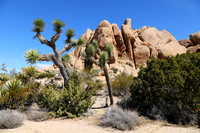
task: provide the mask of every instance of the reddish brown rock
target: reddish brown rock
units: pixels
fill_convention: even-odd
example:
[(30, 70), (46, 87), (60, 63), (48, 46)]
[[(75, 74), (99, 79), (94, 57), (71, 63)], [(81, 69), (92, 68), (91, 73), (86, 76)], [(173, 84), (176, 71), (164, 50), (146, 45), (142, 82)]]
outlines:
[(188, 47), (193, 45), (191, 41), (187, 39), (181, 39), (179, 42), (179, 44), (187, 48)]
[(194, 33), (189, 36), (191, 41), (194, 45), (196, 45), (200, 44), (200, 31), (199, 31), (195, 33)]

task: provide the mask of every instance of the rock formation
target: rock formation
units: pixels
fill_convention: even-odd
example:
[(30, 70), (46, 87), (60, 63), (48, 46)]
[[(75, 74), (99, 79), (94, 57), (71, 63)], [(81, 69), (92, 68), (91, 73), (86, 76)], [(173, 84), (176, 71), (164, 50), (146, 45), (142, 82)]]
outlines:
[(183, 39), (178, 42), (183, 46), (187, 48), (187, 52), (191, 53), (195, 53), (200, 52), (200, 31), (199, 31), (195, 33), (194, 33), (190, 35), (189, 34), (190, 40), (186, 39)]
[[(153, 27), (145, 26), (140, 29), (132, 29), (131, 23), (131, 19), (126, 19), (124, 23), (121, 27), (121, 32), (117, 24), (111, 24), (105, 20), (101, 22), (98, 26), (94, 32), (89, 29), (88, 28), (82, 37), (87, 41), (84, 47), (75, 48), (71, 54), (70, 52), (71, 59), (72, 59), (70, 63), (72, 67), (80, 70), (84, 68), (84, 61), (82, 55), (81, 57), (81, 52), (84, 52), (87, 47), (92, 41), (94, 38), (98, 41), (100, 50), (104, 50), (107, 43), (113, 44), (113, 52), (114, 58), (110, 62), (109, 68), (115, 73), (124, 71), (130, 74), (137, 75), (137, 69), (141, 65), (145, 65), (147, 61), (153, 58), (165, 59), (169, 56), (175, 56), (178, 54), (189, 52), (198, 52), (200, 49), (200, 36), (200, 32), (195, 33), (190, 36), (190, 40), (186, 39), (178, 41), (174, 38), (172, 34), (171, 34), (165, 30), (160, 31)], [(94, 68), (98, 68), (95, 65)]]

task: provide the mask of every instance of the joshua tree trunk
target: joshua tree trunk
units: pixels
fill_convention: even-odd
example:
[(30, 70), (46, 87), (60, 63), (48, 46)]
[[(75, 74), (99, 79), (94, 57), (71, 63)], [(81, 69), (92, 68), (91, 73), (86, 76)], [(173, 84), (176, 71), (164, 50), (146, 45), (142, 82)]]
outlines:
[(112, 89), (109, 76), (108, 71), (106, 66), (103, 67), (103, 68), (106, 79), (107, 83), (108, 90), (110, 99), (110, 105), (113, 105), (113, 96)]

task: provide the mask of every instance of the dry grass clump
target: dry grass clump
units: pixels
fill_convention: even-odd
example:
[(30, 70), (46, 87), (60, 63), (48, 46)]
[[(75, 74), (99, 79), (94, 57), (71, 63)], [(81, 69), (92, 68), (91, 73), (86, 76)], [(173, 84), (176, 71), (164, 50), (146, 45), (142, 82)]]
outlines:
[(24, 120), (25, 120), (25, 115), (15, 110), (1, 110), (0, 113), (0, 129), (10, 129), (18, 127), (22, 125)]
[(140, 123), (138, 116), (136, 112), (126, 111), (128, 110), (122, 110), (122, 108), (121, 108), (117, 106), (118, 107), (110, 107), (106, 112), (100, 119), (100, 125), (102, 126), (116, 128), (120, 130), (133, 130), (131, 129), (139, 125)]
[(49, 119), (49, 115), (48, 112), (44, 111), (32, 110), (28, 111), (27, 114), (28, 120), (33, 121), (39, 122), (40, 121), (44, 121)]

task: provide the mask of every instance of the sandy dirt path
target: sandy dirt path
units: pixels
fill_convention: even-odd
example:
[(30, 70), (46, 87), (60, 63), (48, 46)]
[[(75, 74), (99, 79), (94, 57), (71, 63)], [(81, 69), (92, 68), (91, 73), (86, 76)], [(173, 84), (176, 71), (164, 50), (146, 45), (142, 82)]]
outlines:
[[(12, 129), (0, 130), (0, 133), (113, 133), (164, 133), (200, 133), (200, 129), (194, 126), (192, 127), (179, 126), (165, 123), (166, 122), (154, 121), (150, 120), (143, 117), (140, 117), (141, 122), (142, 124), (134, 129), (130, 131), (121, 131), (111, 128), (105, 128), (98, 126), (99, 121), (99, 117), (101, 117), (104, 113), (106, 109), (107, 108), (101, 108), (99, 109), (94, 109), (96, 113), (95, 114), (94, 116), (72, 119), (64, 119), (60, 118), (41, 122), (35, 122), (26, 120), (22, 126), (18, 128)], [(98, 97), (94, 106), (94, 108), (96, 108), (101, 107), (105, 105), (105, 96), (101, 95), (103, 96), (98, 96)], [(116, 97), (114, 100), (117, 101)]]

